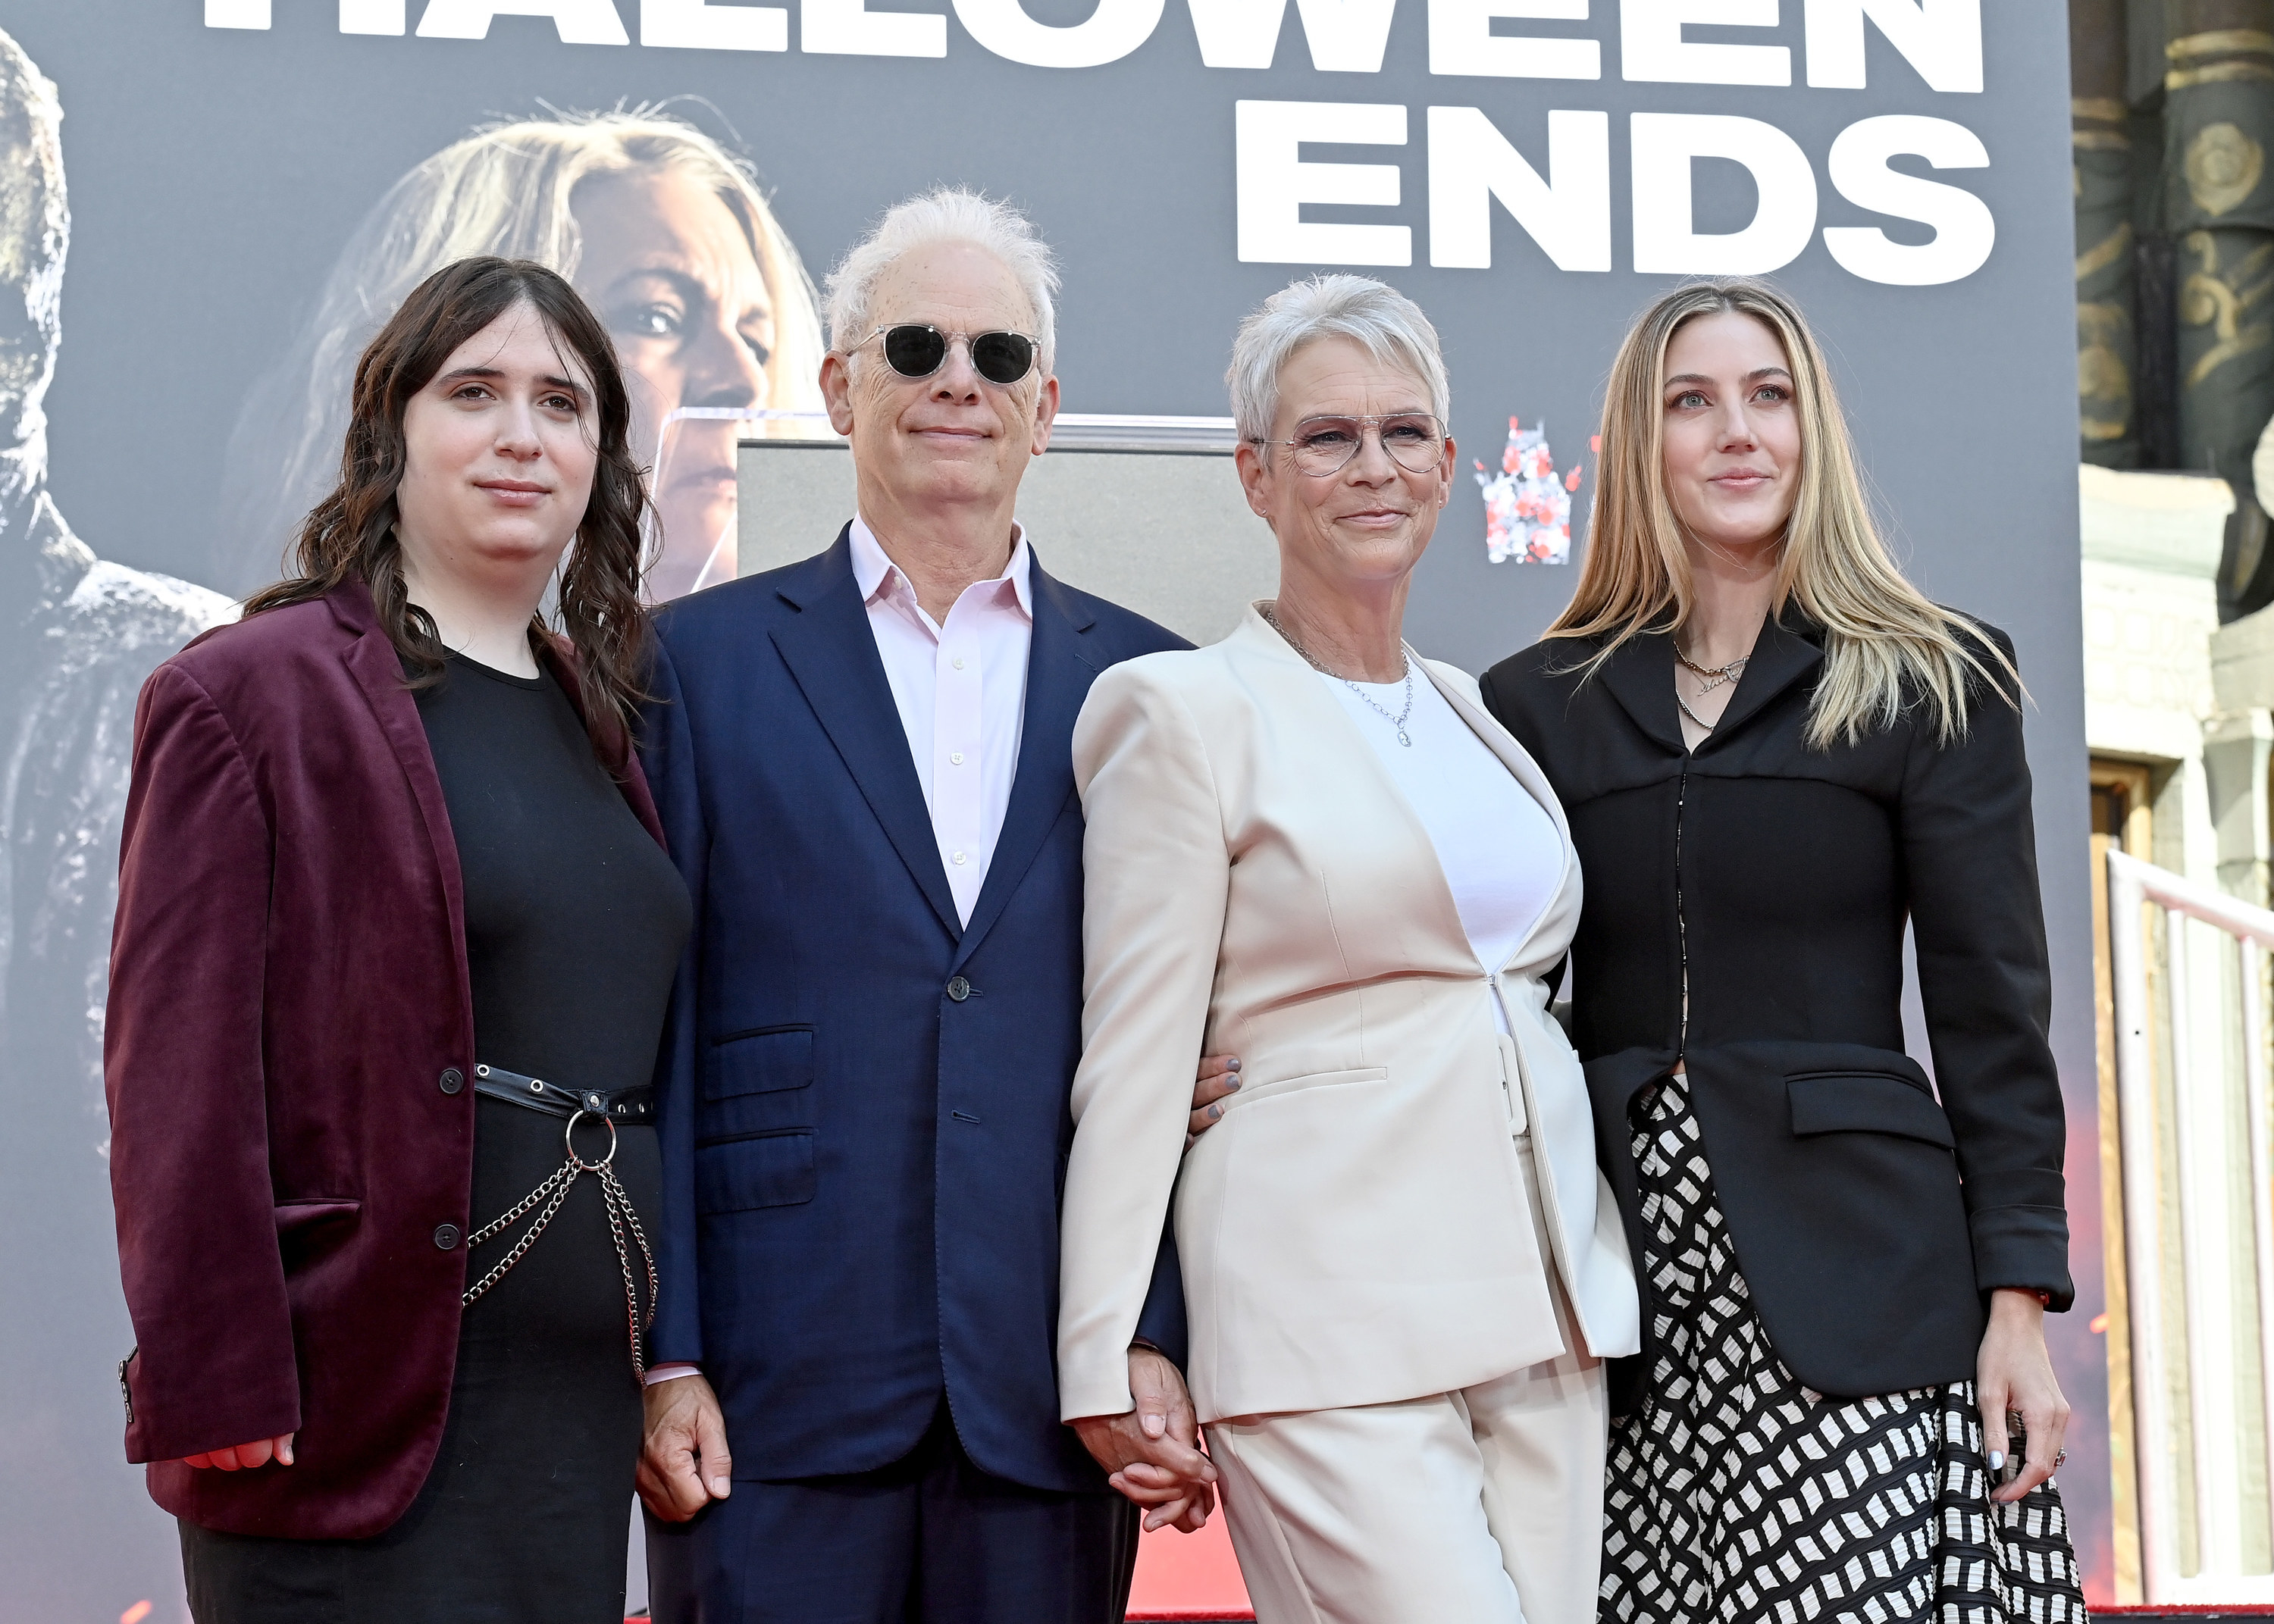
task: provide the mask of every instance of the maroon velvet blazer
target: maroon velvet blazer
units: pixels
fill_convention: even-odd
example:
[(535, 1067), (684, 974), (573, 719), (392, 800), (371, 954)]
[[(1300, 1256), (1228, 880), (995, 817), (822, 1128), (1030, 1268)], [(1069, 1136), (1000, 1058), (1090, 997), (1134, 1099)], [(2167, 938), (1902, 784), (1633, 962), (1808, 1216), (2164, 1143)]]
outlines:
[[(167, 1511), (216, 1530), (305, 1538), (371, 1537), (395, 1522), (424, 1485), (444, 1430), (465, 1282), (474, 1125), (474, 1049), (458, 859), (423, 724), (366, 590), (358, 585), (209, 632), (155, 670), (139, 696), (124, 831), (105, 1042), (113, 1187), (124, 1292), (139, 1347), (124, 1371), (127, 1458), (147, 1464), (151, 1495)], [(184, 1455), (294, 1431), (297, 1464), (230, 1473), (181, 1465)], [(636, 759), (621, 767), (625, 799), (659, 842), (662, 833)], [(579, 692), (566, 658), (551, 663), (573, 701)]]

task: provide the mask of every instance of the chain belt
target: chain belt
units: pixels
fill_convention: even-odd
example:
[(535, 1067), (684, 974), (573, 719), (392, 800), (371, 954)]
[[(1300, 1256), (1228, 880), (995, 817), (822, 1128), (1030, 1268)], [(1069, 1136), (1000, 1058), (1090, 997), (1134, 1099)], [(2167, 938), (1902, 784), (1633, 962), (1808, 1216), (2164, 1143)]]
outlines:
[[(653, 1117), (653, 1089), (645, 1086), (613, 1091), (578, 1091), (482, 1064), (475, 1067), (475, 1093), (565, 1119), (566, 1161), (512, 1208), (467, 1237), (468, 1250), (496, 1237), (533, 1209), (543, 1209), (498, 1263), (463, 1294), (463, 1305), (471, 1306), (512, 1269), (555, 1216), (578, 1177), (589, 1173), (598, 1178), (626, 1292), (630, 1357), (636, 1378), (644, 1380), (644, 1333), (652, 1322), (657, 1289), (653, 1255), (627, 1192), (611, 1165), (617, 1147), (617, 1120), (648, 1122)], [(594, 1116), (609, 1129), (609, 1151), (598, 1162), (585, 1162), (575, 1147), (574, 1135), (578, 1121)], [(646, 1308), (643, 1311), (627, 1242), (627, 1232), (640, 1254), (646, 1279)]]

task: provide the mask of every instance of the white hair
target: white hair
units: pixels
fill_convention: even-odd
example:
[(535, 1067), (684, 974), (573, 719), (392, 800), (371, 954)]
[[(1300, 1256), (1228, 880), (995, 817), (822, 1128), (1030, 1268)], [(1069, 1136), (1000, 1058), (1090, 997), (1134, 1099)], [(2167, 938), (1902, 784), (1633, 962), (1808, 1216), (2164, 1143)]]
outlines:
[(1372, 278), (1349, 274), (1321, 274), (1280, 289), (1242, 321), (1235, 340), (1227, 383), (1239, 435), (1252, 443), (1268, 440), (1279, 405), (1279, 377), (1297, 352), (1319, 338), (1343, 337), (1359, 344), (1376, 362), (1410, 371), (1428, 392), (1432, 411), (1442, 424), (1449, 419), (1449, 383), (1436, 331), (1417, 304), (1392, 287)]
[(826, 278), (825, 313), (832, 347), (846, 355), (872, 335), (871, 303), (875, 284), (887, 267), (910, 251), (937, 243), (960, 242), (979, 246), (1000, 260), (1018, 282), (1034, 315), (1041, 373), (1046, 377), (1055, 367), (1055, 294), (1060, 284), (1056, 258), (1032, 222), (1013, 207), (966, 188), (942, 186), (893, 206), (846, 255)]

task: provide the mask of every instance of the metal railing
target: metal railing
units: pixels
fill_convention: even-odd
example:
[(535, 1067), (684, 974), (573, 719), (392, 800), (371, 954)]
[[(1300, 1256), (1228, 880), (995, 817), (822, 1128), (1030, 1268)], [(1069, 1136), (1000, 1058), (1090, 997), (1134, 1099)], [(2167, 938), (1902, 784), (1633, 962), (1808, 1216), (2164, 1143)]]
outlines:
[(2108, 856), (2110, 946), (2142, 1583), (2150, 1604), (2274, 1601), (2274, 1114), (2269, 1097), (2266, 955), (2274, 946), (2274, 914), (2114, 850)]

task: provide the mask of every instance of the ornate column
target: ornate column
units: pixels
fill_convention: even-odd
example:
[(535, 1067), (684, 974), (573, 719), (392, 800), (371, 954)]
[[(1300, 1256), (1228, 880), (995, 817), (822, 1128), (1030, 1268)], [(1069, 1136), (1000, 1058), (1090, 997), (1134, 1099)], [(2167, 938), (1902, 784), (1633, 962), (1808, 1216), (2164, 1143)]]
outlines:
[(2239, 506), (2229, 523), (2218, 586), (2223, 613), (2256, 607), (2274, 587), (2266, 544), (2267, 515), (2252, 483), (2249, 458), (2274, 409), (2274, 177), (2268, 175), (2267, 149), (2274, 136), (2274, 0), (2166, 0), (2167, 55), (2164, 206), (2166, 228), (2177, 237), (2180, 453), (2185, 469), (2218, 473), (2233, 486)]
[(2082, 461), (2115, 468), (2136, 468), (2141, 455), (2134, 414), (2134, 379), (2136, 357), (2132, 168), (2126, 96), (2127, 58), (2125, 0), (2069, 0), (2081, 450)]

